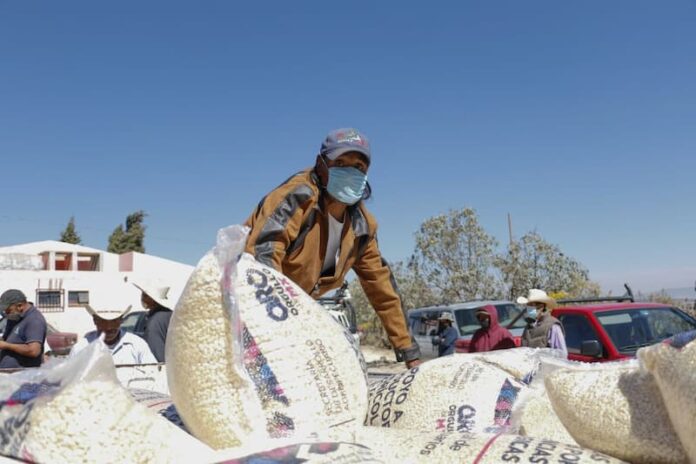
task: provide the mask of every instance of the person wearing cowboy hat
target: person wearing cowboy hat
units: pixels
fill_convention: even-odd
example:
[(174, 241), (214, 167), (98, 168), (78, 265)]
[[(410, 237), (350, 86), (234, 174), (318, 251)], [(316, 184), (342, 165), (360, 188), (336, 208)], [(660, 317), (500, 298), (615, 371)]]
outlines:
[(92, 317), (96, 330), (89, 332), (71, 349), (70, 356), (72, 357), (103, 335), (103, 340), (109, 350), (116, 365), (149, 364), (153, 364), (157, 362), (146, 342), (141, 337), (121, 329), (121, 324), (124, 318), (131, 310), (131, 305), (122, 312), (107, 310), (95, 310), (89, 304), (85, 308)]
[(433, 345), (438, 345), (438, 356), (440, 357), (453, 354), (455, 349), (455, 343), (458, 338), (458, 332), (453, 326), (454, 318), (451, 312), (442, 312), (438, 318), (438, 322), (441, 329), (438, 335), (433, 337), (432, 341)]
[(562, 323), (557, 319), (551, 315), (551, 310), (555, 307), (556, 303), (554, 299), (548, 296), (545, 291), (538, 289), (530, 289), (526, 298), (522, 296), (517, 298), (517, 303), (531, 307), (528, 311), (530, 322), (523, 332), (521, 342), (522, 346), (537, 348), (552, 348), (561, 350), (567, 358), (567, 350), (564, 331)]
[(244, 224), (250, 228), (245, 250), (259, 262), (281, 272), (315, 299), (328, 292), (340, 288), (349, 272), (354, 271), (368, 299), (384, 326), (398, 361), (403, 361), (409, 369), (420, 363), (420, 348), (410, 333), (397, 286), (389, 265), (382, 257), (377, 240), (377, 221), (367, 209), (365, 202), (371, 195), (368, 173), (373, 159), (368, 139), (354, 127), (332, 130), (325, 138), (315, 159), (314, 166), (292, 176), (262, 199)]
[(170, 287), (159, 286), (149, 282), (134, 283), (132, 284), (141, 291), (141, 303), (143, 308), (147, 310), (145, 325), (144, 338), (158, 362), (165, 362), (165, 347), (167, 334), (172, 312), (169, 308), (172, 302), (169, 298)]

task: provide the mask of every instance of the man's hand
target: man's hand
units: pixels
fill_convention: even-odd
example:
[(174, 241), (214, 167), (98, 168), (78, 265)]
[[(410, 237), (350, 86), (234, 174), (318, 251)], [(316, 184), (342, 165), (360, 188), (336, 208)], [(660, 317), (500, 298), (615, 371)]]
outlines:
[(7, 348), (8, 343), (5, 341), (4, 340), (0, 340), (0, 350), (3, 350)]
[(406, 367), (409, 369), (416, 367), (421, 364), (422, 364), (422, 361), (419, 359), (414, 359), (416, 360), (407, 361), (406, 363)]

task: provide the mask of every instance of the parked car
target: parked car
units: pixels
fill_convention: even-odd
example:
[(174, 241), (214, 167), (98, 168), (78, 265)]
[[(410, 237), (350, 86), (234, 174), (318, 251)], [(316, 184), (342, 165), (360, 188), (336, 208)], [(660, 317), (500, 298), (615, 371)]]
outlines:
[(562, 306), (553, 310), (552, 314), (562, 322), (564, 327), (569, 359), (588, 362), (606, 362), (634, 357), (639, 348), (654, 344), (680, 333), (696, 329), (696, 319), (677, 308), (669, 305), (648, 302), (642, 303), (618, 303)]
[(122, 322), (121, 327), (124, 331), (132, 333), (142, 338), (144, 338), (147, 311), (134, 311), (126, 315)]
[[(60, 356), (68, 355), (72, 347), (77, 343), (78, 335), (75, 333), (58, 331), (55, 327), (47, 323), (47, 342), (53, 355)], [(7, 323), (7, 319), (3, 317), (0, 321), (0, 333), (4, 333), (5, 327)]]
[(413, 309), (408, 312), (408, 322), (410, 330), (419, 346), (421, 351), (421, 356), (425, 359), (437, 357), (437, 346), (432, 345), (432, 337), (437, 334), (439, 316), (444, 312), (452, 313), (456, 322), (453, 326), (458, 331), (458, 338), (455, 344), (455, 352), (468, 352), (469, 345), (475, 331), (479, 329), (480, 325), (475, 315), (477, 309), (487, 305), (492, 305), (496, 307), (500, 324), (509, 329), (518, 347), (521, 342), (521, 335), (525, 326), (523, 315), (525, 309), (510, 301), (498, 300), (490, 301), (474, 301)]

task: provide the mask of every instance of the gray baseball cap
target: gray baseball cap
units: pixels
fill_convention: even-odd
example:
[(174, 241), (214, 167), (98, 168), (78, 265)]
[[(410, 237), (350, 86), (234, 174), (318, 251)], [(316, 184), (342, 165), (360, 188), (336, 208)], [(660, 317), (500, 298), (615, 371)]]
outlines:
[(7, 310), (9, 306), (18, 303), (23, 303), (27, 301), (26, 297), (22, 291), (15, 289), (11, 289), (4, 292), (0, 297), (0, 312), (3, 312)]
[(355, 151), (363, 154), (367, 159), (369, 164), (371, 161), (371, 152), (369, 142), (365, 136), (355, 129), (351, 128), (344, 128), (331, 131), (322, 144), (320, 154), (331, 160), (334, 160), (343, 154)]

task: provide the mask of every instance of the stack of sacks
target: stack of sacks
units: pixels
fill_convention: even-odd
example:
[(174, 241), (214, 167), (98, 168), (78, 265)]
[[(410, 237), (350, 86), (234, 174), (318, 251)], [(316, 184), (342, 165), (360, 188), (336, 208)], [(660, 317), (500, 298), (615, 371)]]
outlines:
[(289, 437), (302, 438), (320, 430), (364, 420), (367, 404), (367, 388), (365, 364), (352, 336), (319, 304), (283, 275), (255, 261), (251, 255), (242, 253), (246, 236), (246, 229), (235, 226), (220, 231), (216, 248), (201, 259), (189, 280), (171, 319), (166, 349), (168, 378), (171, 396), (189, 431), (215, 449), (261, 444), (272, 446), (270, 439)]
[(691, 462), (696, 462), (696, 340), (696, 332), (689, 332), (666, 343), (639, 350), (638, 356), (644, 368), (653, 375), (660, 392), (673, 426)]
[(364, 425), (425, 431), (474, 432), (496, 430), (509, 427), (514, 406), (530, 392), (528, 387), (504, 370), (473, 356), (455, 355), (426, 362), (417, 367), (403, 373), (390, 376), (370, 386), (368, 412)]
[(565, 427), (579, 444), (634, 463), (686, 463), (687, 458), (671, 423), (652, 375), (642, 372), (636, 362), (591, 367), (591, 369), (559, 369), (545, 377), (546, 390), (555, 411)]
[(610, 464), (622, 462), (596, 451), (585, 449), (573, 444), (566, 444), (551, 439), (526, 437), (510, 434), (443, 432), (426, 432), (385, 428), (364, 427), (356, 429), (349, 434), (342, 432), (344, 440), (361, 444), (371, 449), (375, 456), (385, 463), (394, 464), (428, 463), (433, 464), (441, 463), (445, 464), (456, 463), (496, 464), (504, 462), (520, 463), (524, 462), (539, 463), (600, 463)]

